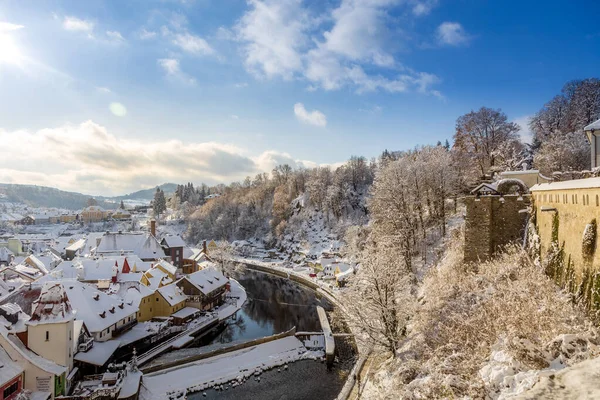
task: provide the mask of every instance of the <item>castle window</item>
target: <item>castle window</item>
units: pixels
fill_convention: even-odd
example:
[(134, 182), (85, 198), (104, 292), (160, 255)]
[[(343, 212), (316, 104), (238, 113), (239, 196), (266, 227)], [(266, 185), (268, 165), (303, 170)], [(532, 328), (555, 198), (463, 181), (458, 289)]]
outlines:
[(599, 201), (599, 197), (600, 196), (596, 195), (596, 206), (599, 206), (600, 205)]
[(46, 331), (45, 336), (45, 341), (49, 341), (49, 331)]

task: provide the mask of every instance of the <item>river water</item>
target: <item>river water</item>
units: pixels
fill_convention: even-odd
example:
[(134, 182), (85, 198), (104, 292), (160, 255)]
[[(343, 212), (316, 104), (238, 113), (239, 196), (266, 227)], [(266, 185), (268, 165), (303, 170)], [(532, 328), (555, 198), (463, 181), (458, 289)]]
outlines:
[[(248, 300), (240, 311), (225, 326), (194, 343), (193, 347), (169, 353), (154, 361), (158, 363), (208, 351), (235, 343), (242, 342), (287, 331), (295, 326), (298, 331), (321, 331), (315, 306), (320, 305), (329, 311), (334, 308), (325, 298), (318, 298), (315, 292), (305, 288), (290, 280), (244, 268), (231, 274), (246, 289)], [(309, 399), (316, 398), (321, 400), (334, 399), (341, 389), (352, 366), (352, 362), (343, 362), (328, 370), (324, 363), (313, 361), (300, 361), (290, 365), (288, 371), (278, 373), (276, 369), (263, 374), (260, 381), (250, 380), (237, 388), (221, 392), (213, 390), (188, 395), (188, 399), (229, 399), (244, 400), (248, 399), (275, 400)]]

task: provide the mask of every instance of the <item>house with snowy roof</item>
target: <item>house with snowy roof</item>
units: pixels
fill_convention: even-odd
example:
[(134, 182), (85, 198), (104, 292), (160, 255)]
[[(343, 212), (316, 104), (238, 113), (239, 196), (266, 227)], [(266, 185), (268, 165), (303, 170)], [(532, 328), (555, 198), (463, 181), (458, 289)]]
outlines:
[(129, 329), (137, 323), (137, 315), (138, 309), (135, 305), (128, 304), (123, 300), (109, 295), (96, 289), (96, 287), (76, 281), (63, 281), (64, 289), (77, 315), (77, 319), (80, 319), (84, 321), (88, 330), (96, 342), (103, 342), (111, 339), (115, 337)]
[(108, 212), (99, 206), (88, 206), (81, 211), (80, 216), (81, 220), (85, 223), (100, 222), (105, 220), (108, 216)]
[(584, 127), (584, 132), (590, 144), (591, 168), (595, 168), (600, 167), (600, 119)]
[(183, 268), (184, 262), (184, 249), (186, 246), (186, 244), (182, 238), (178, 235), (167, 235), (162, 239), (161, 244), (165, 250), (165, 254), (170, 257), (171, 263), (180, 269)]
[(28, 348), (43, 357), (67, 368), (67, 373), (73, 369), (73, 349), (75, 312), (62, 284), (54, 282), (45, 283), (38, 299), (33, 303), (30, 318), (26, 323), (27, 327), (26, 336), (24, 342)]
[(53, 399), (57, 396), (65, 394), (67, 372), (67, 368), (43, 357), (39, 355), (27, 347), (16, 335), (12, 334), (4, 327), (0, 325), (0, 347), (10, 358), (19, 367), (23, 370), (22, 387), (32, 392), (33, 397), (43, 399)]
[(206, 268), (186, 276), (179, 280), (176, 284), (183, 289), (184, 294), (188, 296), (187, 305), (193, 307), (205, 310), (211, 309), (224, 303), (226, 295), (230, 288), (230, 284), (229, 279), (220, 272), (214, 268)]
[(156, 261), (165, 257), (164, 250), (156, 238), (150, 234), (142, 232), (119, 232), (117, 233), (107, 233), (101, 237), (101, 239), (95, 250), (95, 255), (102, 256), (135, 255), (144, 261)]
[(2, 395), (1, 399), (15, 399), (17, 395), (23, 391), (24, 377), (24, 370), (17, 362), (17, 360), (12, 359), (8, 353), (4, 349), (0, 347), (0, 394)]

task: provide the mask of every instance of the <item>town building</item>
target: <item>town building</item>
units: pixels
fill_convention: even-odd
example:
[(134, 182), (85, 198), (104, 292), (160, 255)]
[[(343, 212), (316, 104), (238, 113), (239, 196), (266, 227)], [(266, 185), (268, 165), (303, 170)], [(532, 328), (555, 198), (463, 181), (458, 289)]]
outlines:
[(187, 245), (179, 235), (167, 235), (162, 239), (161, 244), (165, 250), (165, 254), (170, 257), (171, 263), (178, 268), (182, 269), (184, 264), (184, 249)]
[(184, 277), (176, 283), (188, 297), (187, 304), (189, 306), (204, 310), (208, 310), (218, 306), (224, 303), (226, 294), (230, 288), (229, 279), (214, 268), (210, 267), (198, 271)]
[(599, 140), (600, 132), (600, 119), (588, 125), (584, 129), (584, 131), (590, 144), (591, 168), (596, 168), (600, 166), (600, 138)]

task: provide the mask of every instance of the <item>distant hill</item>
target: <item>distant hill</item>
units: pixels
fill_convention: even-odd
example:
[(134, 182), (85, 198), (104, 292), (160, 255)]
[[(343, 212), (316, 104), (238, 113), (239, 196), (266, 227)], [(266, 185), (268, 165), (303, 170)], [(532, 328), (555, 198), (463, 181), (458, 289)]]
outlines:
[[(154, 195), (156, 191), (156, 187), (148, 189), (140, 190), (126, 195), (107, 198), (113, 201), (130, 200), (146, 200), (150, 201), (154, 199)], [(174, 193), (176, 190), (178, 185), (173, 183), (166, 183), (159, 186), (158, 187), (165, 192), (165, 196)]]
[[(4, 184), (0, 184), (0, 190), (3, 200), (18, 203), (23, 203), (33, 207), (62, 208), (76, 210), (84, 208), (87, 204), (88, 199), (93, 196), (85, 195), (80, 193), (63, 191), (55, 188), (34, 185)], [(108, 209), (116, 208), (117, 204), (96, 197), (99, 206)]]
[[(74, 192), (63, 191), (58, 189), (44, 186), (13, 184), (4, 184), (0, 183), (0, 198), (4, 201), (19, 203), (23, 203), (33, 207), (63, 208), (67, 209), (78, 210), (87, 206), (88, 199), (92, 197), (97, 200), (98, 205), (106, 209), (114, 209), (118, 207), (121, 200), (127, 201), (128, 200), (151, 201), (154, 197), (156, 187), (138, 191), (125, 195), (112, 197), (96, 196), (92, 196)], [(174, 193), (178, 185), (171, 182), (158, 186), (164, 191), (166, 195)]]

